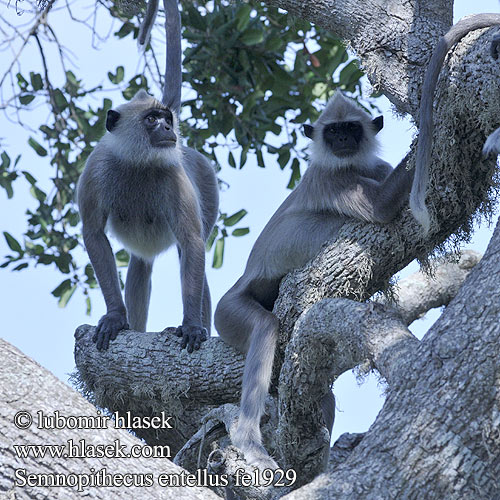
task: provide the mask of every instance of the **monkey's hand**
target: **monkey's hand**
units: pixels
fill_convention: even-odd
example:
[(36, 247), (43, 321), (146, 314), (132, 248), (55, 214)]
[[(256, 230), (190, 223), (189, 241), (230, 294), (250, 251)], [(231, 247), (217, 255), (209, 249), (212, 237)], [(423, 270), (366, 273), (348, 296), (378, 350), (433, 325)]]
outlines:
[(129, 328), (125, 312), (111, 312), (104, 315), (100, 320), (96, 328), (96, 331), (92, 339), (96, 344), (98, 350), (108, 350), (110, 340), (115, 340), (119, 331)]
[(206, 341), (208, 337), (207, 332), (205, 328), (201, 326), (187, 325), (182, 325), (177, 328), (176, 333), (177, 337), (182, 337), (181, 349), (187, 348), (187, 352), (191, 353), (195, 350), (199, 350), (201, 346), (201, 343)]

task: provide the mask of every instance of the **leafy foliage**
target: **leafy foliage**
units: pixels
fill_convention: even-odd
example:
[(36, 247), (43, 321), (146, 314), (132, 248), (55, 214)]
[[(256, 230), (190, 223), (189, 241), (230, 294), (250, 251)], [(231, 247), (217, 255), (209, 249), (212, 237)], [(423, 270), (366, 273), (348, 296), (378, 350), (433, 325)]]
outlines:
[[(289, 189), (293, 188), (300, 178), (305, 151), (298, 141), (300, 124), (317, 119), (316, 100), (325, 100), (337, 86), (352, 93), (359, 92), (359, 80), (362, 75), (355, 61), (348, 61), (348, 55), (341, 43), (331, 33), (315, 28), (309, 23), (261, 3), (198, 0), (182, 2), (183, 37), (188, 44), (184, 54), (184, 81), (192, 90), (184, 103), (182, 131), (191, 147), (202, 150), (216, 162), (241, 170), (251, 159), (260, 166), (290, 170)], [(12, 198), (14, 181), (22, 175), (29, 184), (31, 193), (38, 204), (35, 210), (27, 210), (27, 226), (22, 243), (7, 233), (3, 233), (11, 252), (1, 266), (21, 271), (30, 263), (56, 266), (66, 277), (52, 293), (64, 307), (78, 287), (87, 295), (87, 307), (90, 311), (89, 289), (98, 286), (92, 268), (75, 249), (82, 244), (79, 231), (79, 218), (75, 204), (76, 183), (88, 156), (103, 133), (106, 114), (113, 104), (109, 98), (89, 99), (103, 93), (102, 87), (87, 88), (85, 81), (67, 70), (60, 86), (52, 86), (44, 50), (44, 39), (35, 32), (34, 36), (39, 46), (45, 73), (19, 71), (15, 76), (15, 105), (17, 110), (29, 110), (44, 103), (50, 110), (50, 117), (27, 142), (30, 147), (51, 170), (37, 170), (38, 181), (32, 169), (29, 173), (18, 155), (13, 162), (7, 151), (0, 153), (0, 185)], [(141, 88), (149, 88), (151, 81), (162, 82), (157, 68), (155, 46), (148, 49), (144, 71), (127, 80), (124, 65), (109, 69), (107, 73), (110, 86), (121, 90), (124, 98), (129, 99)], [(220, 267), (223, 262), (224, 247), (228, 236), (243, 236), (250, 231), (247, 227), (235, 227), (247, 213), (243, 209), (232, 215), (222, 213), (206, 246), (213, 249), (213, 267)], [(113, 35), (119, 39), (137, 37), (138, 20), (131, 18), (135, 10), (120, 10), (117, 5), (108, 2), (105, 14), (119, 19), (120, 27)], [(118, 266), (128, 265), (128, 255), (122, 249), (116, 256)], [(50, 175), (52, 184), (49, 192), (41, 187)], [(50, 25), (51, 11), (47, 12), (46, 23)]]

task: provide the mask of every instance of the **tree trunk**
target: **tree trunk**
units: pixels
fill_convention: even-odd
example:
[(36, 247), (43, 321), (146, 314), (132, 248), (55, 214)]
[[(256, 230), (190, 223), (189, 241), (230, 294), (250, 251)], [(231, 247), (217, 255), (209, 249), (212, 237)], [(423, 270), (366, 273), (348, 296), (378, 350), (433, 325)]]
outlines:
[[(62, 417), (95, 417), (99, 415), (95, 407), (49, 372), (2, 339), (0, 339), (1, 364), (0, 373), (0, 497), (7, 499), (33, 499), (70, 500), (84, 497), (90, 499), (116, 498), (125, 499), (214, 499), (219, 498), (205, 488), (188, 486), (169, 488), (161, 486), (158, 482), (162, 474), (178, 481), (188, 473), (168, 460), (168, 449), (158, 450), (166, 458), (149, 458), (153, 450), (124, 429), (117, 429), (111, 419), (92, 422), (99, 428), (85, 428), (85, 424), (68, 420), (64, 421)], [(17, 455), (15, 445), (43, 445), (66, 446), (63, 453), (70, 453), (71, 448), (81, 455), (75, 458), (64, 457), (52, 458), (47, 450), (45, 458), (37, 458), (31, 453), (26, 459)], [(135, 445), (135, 450), (144, 454), (142, 458), (94, 458), (102, 446), (110, 446), (108, 453), (114, 454), (115, 446), (130, 454)], [(47, 421), (51, 428), (44, 424), (47, 420), (39, 416), (54, 417), (59, 413), (59, 422), (67, 427), (54, 428), (55, 422)], [(29, 423), (30, 414), (34, 422), (26, 428), (13, 425), (16, 414), (22, 424)], [(130, 486), (119, 486), (121, 481), (129, 482)], [(84, 440), (85, 450), (82, 455), (82, 441)], [(29, 473), (37, 476), (28, 477)]]

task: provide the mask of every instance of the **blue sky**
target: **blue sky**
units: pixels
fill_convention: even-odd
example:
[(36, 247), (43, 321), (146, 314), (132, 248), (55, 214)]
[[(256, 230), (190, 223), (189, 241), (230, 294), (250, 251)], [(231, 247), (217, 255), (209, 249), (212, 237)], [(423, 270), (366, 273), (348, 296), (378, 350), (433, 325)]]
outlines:
[[(74, 369), (73, 351), (74, 343), (73, 334), (76, 327), (84, 323), (95, 324), (105, 311), (104, 305), (99, 289), (92, 293), (93, 310), (90, 317), (86, 315), (83, 297), (77, 291), (65, 309), (60, 309), (50, 293), (62, 280), (61, 275), (50, 268), (40, 266), (17, 273), (0, 269), (0, 311), (2, 319), (1, 336), (65, 381)], [(231, 186), (221, 193), (221, 209), (229, 215), (244, 207), (250, 214), (242, 221), (251, 228), (250, 234), (241, 238), (231, 238), (226, 247), (223, 269), (217, 270), (206, 267), (214, 305), (241, 275), (252, 245), (262, 228), (289, 192), (286, 188), (290, 172), (282, 172), (277, 165), (262, 169), (251, 161), (241, 172), (224, 165), (220, 177)], [(337, 410), (334, 437), (346, 431), (359, 432), (366, 430), (374, 419), (383, 402), (376, 380), (373, 375), (359, 387), (352, 373), (343, 375), (335, 384), (334, 390), (337, 400)], [(136, 46), (127, 40), (107, 42), (98, 56), (104, 61), (102, 66), (95, 61), (94, 52), (80, 50), (91, 44), (90, 31), (72, 23), (62, 37), (63, 44), (73, 48), (77, 75), (85, 74), (88, 82), (98, 83), (106, 81), (106, 72), (126, 60), (135, 57), (133, 65), (128, 62), (129, 76), (140, 67)], [(180, 324), (182, 316), (178, 263), (176, 252), (171, 250), (157, 259), (153, 275), (153, 287), (148, 324), (148, 331), (159, 331), (166, 327)], [(8, 201), (4, 191), (0, 190), (0, 231), (7, 231), (20, 239), (25, 228), (25, 210), (36, 205), (25, 182), (19, 179), (15, 184), (15, 198)], [(394, 165), (403, 157), (409, 147), (414, 131), (409, 121), (394, 119), (387, 101), (382, 107), (385, 118), (385, 127), (380, 136), (383, 158)], [(19, 152), (23, 153), (21, 168), (32, 171), (39, 180), (51, 174), (45, 160), (31, 154), (26, 143), (28, 134), (6, 120), (2, 113), (0, 120), (2, 143), (13, 158)], [(455, 20), (473, 12), (500, 12), (498, 0), (455, 1)], [(484, 252), (492, 231), (483, 225), (476, 233), (472, 242), (466, 247)], [(23, 69), (38, 69), (40, 65), (37, 53), (28, 48), (21, 59)], [(420, 337), (438, 316), (438, 311), (433, 311), (412, 327)], [(12, 23), (24, 22), (11, 7), (9, 16)], [(0, 257), (10, 252), (2, 236), (0, 242)], [(400, 274), (406, 275), (417, 270), (418, 266), (414, 263)], [(4, 72), (4, 61), (9, 60), (6, 54), (1, 54), (0, 73)], [(37, 119), (43, 120), (45, 115), (38, 109)], [(117, 103), (120, 98), (116, 95), (112, 97)], [(112, 242), (115, 248), (120, 248), (116, 242)]]

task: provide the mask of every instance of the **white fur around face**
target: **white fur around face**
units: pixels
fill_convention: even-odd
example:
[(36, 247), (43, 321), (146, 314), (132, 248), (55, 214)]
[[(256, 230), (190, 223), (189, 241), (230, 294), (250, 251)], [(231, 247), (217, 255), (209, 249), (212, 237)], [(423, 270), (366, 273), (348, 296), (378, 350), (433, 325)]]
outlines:
[(180, 134), (177, 114), (173, 111), (173, 128), (177, 138), (176, 146), (159, 148), (152, 146), (141, 119), (145, 110), (165, 107), (161, 103), (141, 89), (131, 101), (116, 108), (120, 115), (117, 125), (112, 132), (107, 132), (101, 141), (114, 152), (112, 153), (124, 162), (147, 166), (153, 163), (159, 163), (165, 165), (181, 165), (183, 157), (181, 144), (182, 138)]
[[(314, 164), (332, 168), (339, 168), (356, 165), (369, 165), (375, 161), (379, 148), (379, 144), (374, 130), (372, 124), (372, 120), (371, 116), (349, 100), (344, 97), (341, 92), (337, 91), (327, 104), (324, 110), (314, 125), (313, 139), (309, 147), (311, 162)], [(323, 139), (323, 132), (325, 125), (334, 122), (344, 122), (347, 121), (358, 121), (362, 124), (364, 133), (358, 153), (355, 155), (347, 157), (337, 157), (326, 144)]]

